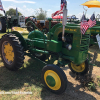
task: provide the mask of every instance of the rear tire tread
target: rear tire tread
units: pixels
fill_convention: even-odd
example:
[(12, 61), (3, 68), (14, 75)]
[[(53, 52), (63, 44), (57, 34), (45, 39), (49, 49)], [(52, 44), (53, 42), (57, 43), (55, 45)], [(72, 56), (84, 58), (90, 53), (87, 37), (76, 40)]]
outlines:
[(22, 66), (24, 62), (24, 53), (23, 48), (20, 41), (18, 39), (18, 36), (16, 40), (16, 36), (14, 34), (8, 33), (10, 34), (6, 34), (2, 36), (0, 43), (0, 47), (2, 48), (2, 45), (3, 42), (7, 40), (5, 39), (7, 39), (9, 43), (13, 46), (14, 52), (14, 53), (16, 57), (14, 57), (14, 61), (12, 65), (11, 66), (6, 63), (3, 58), (2, 53), (2, 49), (1, 50), (0, 52), (1, 54), (2, 59), (6, 68), (10, 70), (15, 71), (22, 67)]

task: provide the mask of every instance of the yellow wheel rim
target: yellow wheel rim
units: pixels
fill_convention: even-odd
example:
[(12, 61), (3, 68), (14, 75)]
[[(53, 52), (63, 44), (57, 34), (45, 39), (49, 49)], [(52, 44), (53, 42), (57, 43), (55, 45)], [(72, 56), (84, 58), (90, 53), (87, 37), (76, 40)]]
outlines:
[(12, 45), (7, 41), (4, 41), (2, 45), (2, 54), (4, 59), (6, 63), (10, 65), (10, 63), (11, 65), (14, 60), (14, 53)]
[(72, 63), (71, 64), (72, 69), (76, 72), (83, 72), (85, 69), (85, 62), (79, 65), (78, 66)]
[[(60, 89), (61, 85), (61, 80), (57, 73), (52, 70), (47, 70), (44, 75), (44, 80), (46, 84), (49, 88), (53, 90), (57, 90)], [(49, 76), (52, 77), (55, 81), (55, 85), (54, 86), (50, 86), (47, 81), (47, 77)], [(50, 81), (52, 81), (51, 79)]]

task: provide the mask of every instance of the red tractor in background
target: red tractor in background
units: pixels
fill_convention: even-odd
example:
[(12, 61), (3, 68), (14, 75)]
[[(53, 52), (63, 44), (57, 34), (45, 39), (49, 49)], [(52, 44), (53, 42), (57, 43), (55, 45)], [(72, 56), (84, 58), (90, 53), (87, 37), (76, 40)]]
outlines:
[[(31, 20), (35, 25), (36, 27), (42, 31), (45, 29), (46, 34), (49, 30), (49, 21), (47, 20), (37, 20), (36, 17), (32, 16), (28, 16), (30, 17), (26, 17), (25, 20), (26, 26), (28, 26), (30, 28), (27, 30), (31, 31), (35, 29), (34, 26), (32, 26)], [(51, 21), (51, 28), (58, 23), (60, 23), (60, 21)]]

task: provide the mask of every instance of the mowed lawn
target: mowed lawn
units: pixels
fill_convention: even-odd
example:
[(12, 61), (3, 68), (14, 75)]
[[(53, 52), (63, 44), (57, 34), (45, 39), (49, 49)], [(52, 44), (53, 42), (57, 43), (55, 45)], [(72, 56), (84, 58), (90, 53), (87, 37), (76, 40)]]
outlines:
[[(10, 71), (4, 67), (4, 66), (1, 60), (1, 56), (0, 59), (0, 100), (44, 100), (46, 98), (47, 98), (46, 100), (57, 100), (51, 96), (51, 95), (58, 97), (52, 93), (45, 88), (41, 81), (41, 71), (42, 69), (45, 65), (42, 63), (27, 56), (25, 56), (25, 58), (23, 66), (17, 71)], [(93, 47), (93, 45), (89, 50), (89, 51), (92, 55), (95, 50), (97, 51), (99, 55), (96, 61), (96, 67), (100, 67), (100, 53), (98, 47), (98, 46)], [(2, 35), (5, 35), (0, 33), (0, 39)], [(67, 100), (67, 96), (65, 99), (61, 98), (63, 99), (61, 100)], [(27, 35), (24, 35), (25, 38), (27, 38)], [(68, 99), (71, 100), (73, 99)], [(50, 99), (49, 97), (50, 95)], [(31, 94), (28, 94), (29, 93)]]

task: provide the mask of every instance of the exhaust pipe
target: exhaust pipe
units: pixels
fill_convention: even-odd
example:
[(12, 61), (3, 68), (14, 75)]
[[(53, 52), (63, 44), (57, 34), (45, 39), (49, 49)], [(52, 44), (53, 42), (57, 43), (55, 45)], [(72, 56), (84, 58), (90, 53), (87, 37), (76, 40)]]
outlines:
[(67, 2), (65, 6), (64, 4), (63, 15), (63, 22), (62, 23), (63, 27), (62, 40), (64, 43), (66, 41), (65, 36), (64, 38), (65, 30), (65, 26), (67, 22), (67, 8), (66, 10)]

